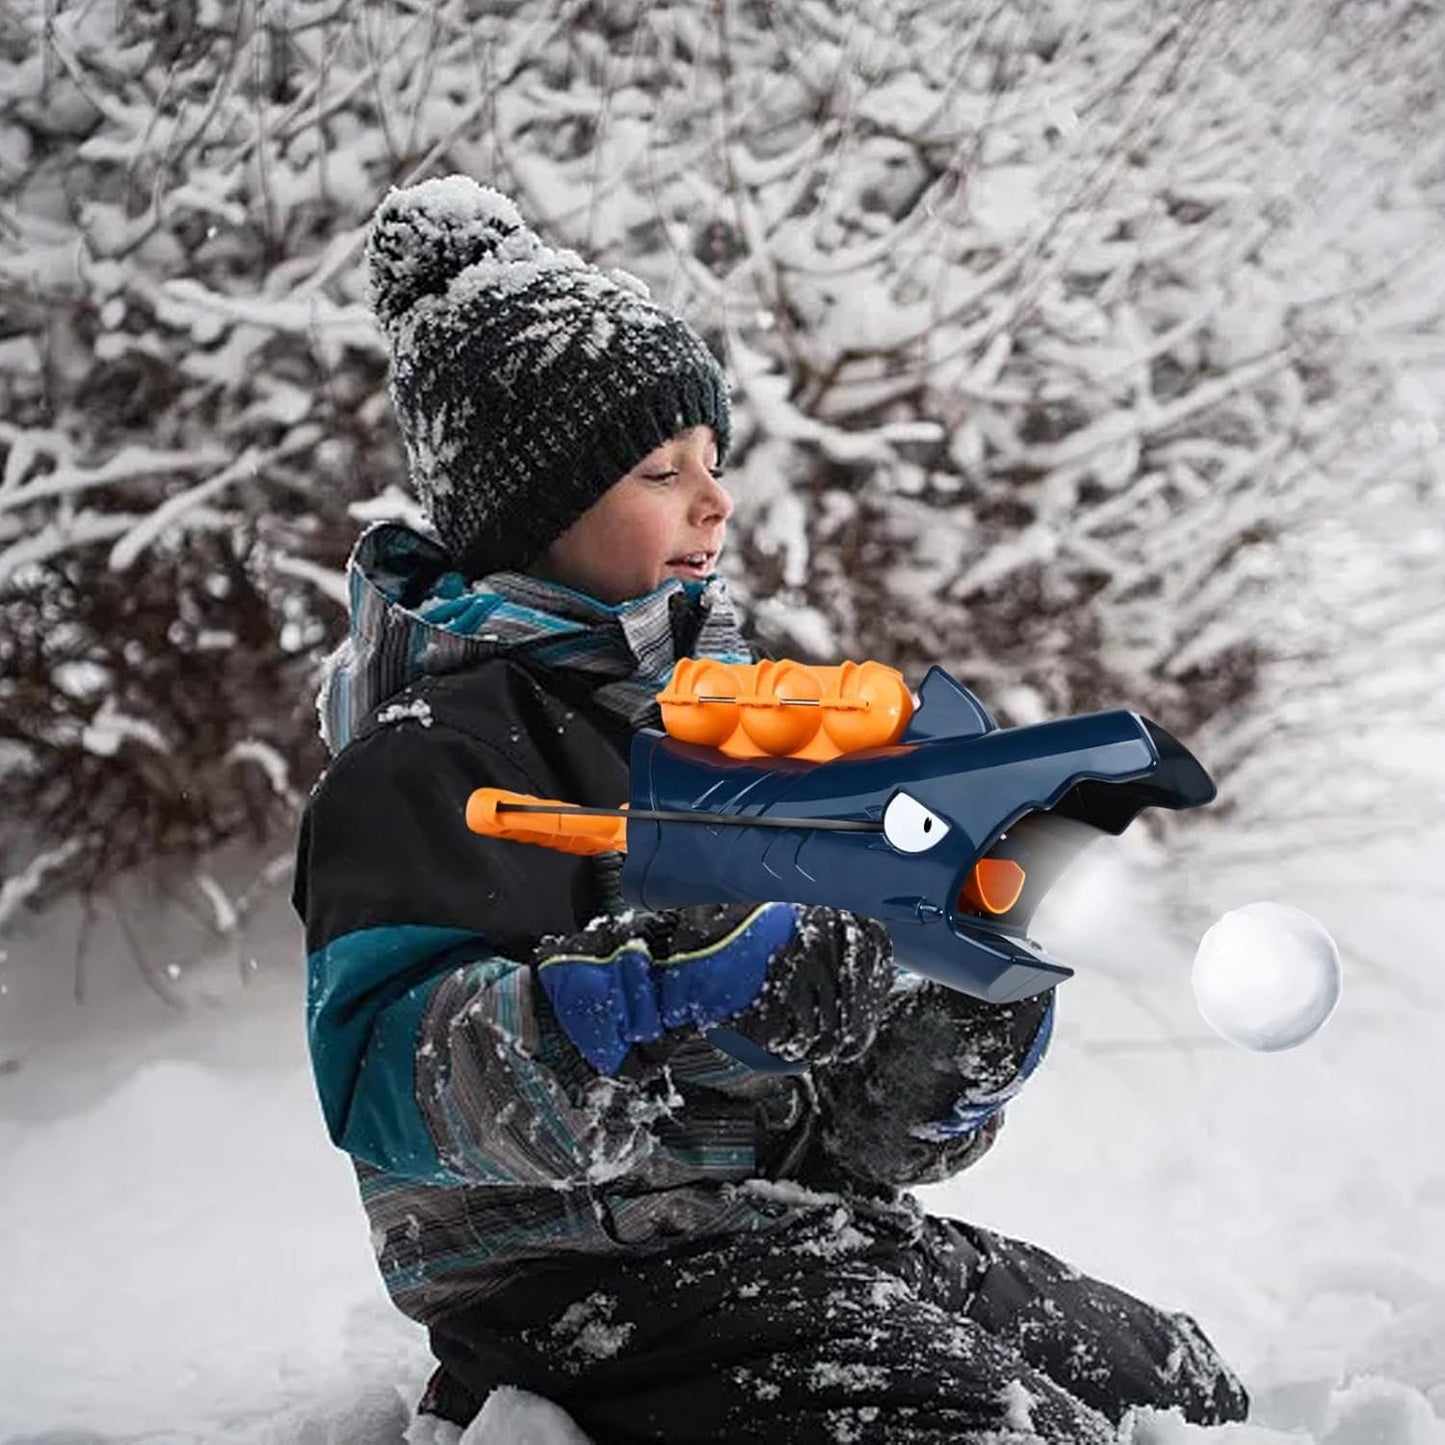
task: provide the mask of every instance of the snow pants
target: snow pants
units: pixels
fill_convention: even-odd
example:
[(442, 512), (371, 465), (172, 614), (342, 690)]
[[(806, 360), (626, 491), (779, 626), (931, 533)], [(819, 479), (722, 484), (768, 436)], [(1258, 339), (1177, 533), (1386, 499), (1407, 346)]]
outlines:
[(544, 1396), (564, 1407), (597, 1445), (768, 1443), (772, 1445), (948, 1445), (1059, 1442), (1104, 1445), (1131, 1407), (1179, 1408), (1188, 1420), (1206, 1425), (1245, 1418), (1249, 1402), (1241, 1386), (1188, 1315), (1162, 1312), (1110, 1285), (1081, 1275), (1041, 1249), (957, 1222), (929, 1217), (911, 1240), (872, 1230), (841, 1211), (771, 1237), (737, 1237), (630, 1262), (581, 1262), (535, 1274), (432, 1328), (432, 1348), (441, 1363), (420, 1409), (466, 1425), (494, 1386), (508, 1383)]

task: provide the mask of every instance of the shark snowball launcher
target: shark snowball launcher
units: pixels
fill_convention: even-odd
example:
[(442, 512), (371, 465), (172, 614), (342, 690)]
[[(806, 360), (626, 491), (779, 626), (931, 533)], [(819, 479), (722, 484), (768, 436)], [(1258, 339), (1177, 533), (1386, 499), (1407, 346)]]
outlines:
[(1170, 733), (1135, 713), (1120, 709), (1001, 729), (976, 696), (939, 667), (930, 669), (915, 699), (899, 671), (872, 661), (823, 668), (785, 660), (745, 665), (684, 658), (659, 696), (665, 731), (643, 729), (632, 739), (630, 800), (622, 808), (589, 808), (483, 787), (468, 799), (467, 823), (477, 833), (579, 853), (626, 852), (621, 888), (628, 903), (650, 909), (709, 903), (773, 900), (828, 904), (871, 916), (887, 926), (900, 964), (956, 990), (997, 1003), (1027, 998), (1072, 975), (1028, 937), (1027, 928), (1041, 899), (1088, 843), (1102, 834), (1121, 834), (1145, 807), (1192, 808), (1211, 802), (1216, 788), (1203, 766)]

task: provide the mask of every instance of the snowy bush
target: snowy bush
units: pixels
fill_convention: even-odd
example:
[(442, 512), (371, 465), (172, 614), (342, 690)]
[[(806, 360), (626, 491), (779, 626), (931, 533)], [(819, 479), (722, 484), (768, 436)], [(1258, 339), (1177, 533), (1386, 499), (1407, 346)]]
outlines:
[[(1433, 60), (1445, 46), (1440, 12), (1399, 0), (1360, 5), (1014, 1), (1009, 4), (600, 0), (223, 6), (216, 0), (32, 0), (0, 17), (0, 770), (0, 798), (48, 866), (25, 873), (34, 892), (287, 823), (319, 760), (308, 698), (317, 661), (343, 627), (342, 560), (362, 518), (409, 513), (384, 384), (385, 350), (361, 300), (358, 252), (367, 216), (389, 185), (460, 169), (502, 186), (549, 238), (641, 274), (715, 342), (738, 389), (734, 569), (764, 628), (794, 655), (945, 663), (1013, 721), (1124, 702), (1225, 744), (1258, 685), (1283, 538), (1359, 494), (1388, 452), (1377, 434), (1394, 379), (1362, 332), (1380, 293), (1426, 273), (1399, 218), (1438, 210), (1442, 152)], [(1440, 299), (1436, 288), (1391, 324), (1409, 329)]]

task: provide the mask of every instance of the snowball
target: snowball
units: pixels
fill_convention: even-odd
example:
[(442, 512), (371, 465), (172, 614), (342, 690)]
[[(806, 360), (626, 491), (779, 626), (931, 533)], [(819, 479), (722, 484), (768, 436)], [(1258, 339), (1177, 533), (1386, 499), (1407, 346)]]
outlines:
[(1270, 902), (1259, 902), (1225, 913), (1202, 937), (1193, 963), (1192, 984), (1199, 1011), (1210, 1027), (1235, 1044), (1258, 1051), (1276, 1051), (1294, 1047), (1313, 1036), (1329, 1018), (1341, 995), (1342, 977), (1338, 950), (1331, 936), (1315, 918), (1299, 909)]

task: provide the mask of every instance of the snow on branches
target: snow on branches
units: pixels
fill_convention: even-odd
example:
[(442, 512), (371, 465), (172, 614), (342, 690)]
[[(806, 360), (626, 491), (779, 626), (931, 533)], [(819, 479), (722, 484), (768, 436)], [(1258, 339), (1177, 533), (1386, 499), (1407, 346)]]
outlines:
[[(1353, 501), (1400, 448), (1383, 444), (1399, 382), (1380, 337), (1419, 330), (1442, 304), (1419, 264), (1441, 201), (1440, 14), (1397, 0), (1359, 6), (1028, 0), (983, 7), (903, 0), (757, 5), (748, 0), (532, 0), (222, 6), (215, 0), (56, 0), (0, 19), (0, 739), (9, 757), (0, 792), (52, 852), (45, 878), (69, 880), (285, 823), (317, 758), (306, 692), (342, 621), (341, 564), (360, 518), (405, 510), (404, 471), (385, 396), (385, 345), (365, 306), (358, 258), (367, 218), (389, 186), (460, 170), (503, 189), (548, 240), (637, 273), (715, 343), (737, 387), (738, 587), (782, 648), (809, 656), (876, 656), (913, 670), (940, 660), (1015, 719), (1127, 701), (1182, 729), (1245, 727), (1297, 531)], [(88, 806), (87, 842), (59, 855)]]

